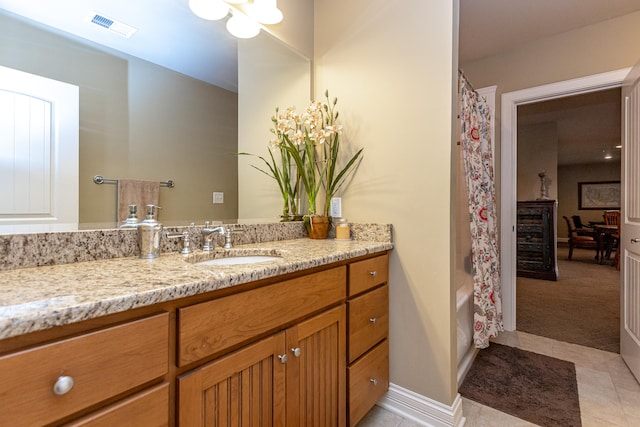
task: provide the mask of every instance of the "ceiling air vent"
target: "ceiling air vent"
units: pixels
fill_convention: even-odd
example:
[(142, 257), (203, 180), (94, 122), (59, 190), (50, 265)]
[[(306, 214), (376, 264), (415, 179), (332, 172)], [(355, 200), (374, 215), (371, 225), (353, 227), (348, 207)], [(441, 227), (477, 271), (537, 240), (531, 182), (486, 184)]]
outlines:
[(100, 26), (109, 30), (121, 36), (126, 38), (130, 38), (137, 30), (137, 29), (121, 22), (119, 22), (102, 14), (94, 12), (89, 18), (90, 22), (96, 25)]

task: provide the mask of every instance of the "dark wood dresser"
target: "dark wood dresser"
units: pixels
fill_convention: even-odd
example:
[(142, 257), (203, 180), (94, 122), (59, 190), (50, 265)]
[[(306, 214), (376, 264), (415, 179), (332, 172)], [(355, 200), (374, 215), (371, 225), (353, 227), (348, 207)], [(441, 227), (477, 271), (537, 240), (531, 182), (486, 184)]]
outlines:
[(517, 276), (556, 281), (558, 276), (556, 250), (557, 245), (556, 238), (556, 216), (557, 202), (553, 200), (538, 200), (534, 201), (517, 201)]

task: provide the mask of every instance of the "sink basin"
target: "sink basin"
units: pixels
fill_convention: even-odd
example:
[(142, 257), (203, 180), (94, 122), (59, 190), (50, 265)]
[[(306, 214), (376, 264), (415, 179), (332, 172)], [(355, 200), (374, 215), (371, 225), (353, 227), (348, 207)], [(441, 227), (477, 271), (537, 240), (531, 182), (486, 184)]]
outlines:
[(198, 265), (228, 265), (251, 264), (272, 261), (277, 260), (282, 258), (278, 256), (256, 255), (251, 255), (249, 256), (236, 256), (214, 259), (203, 261), (196, 263)]

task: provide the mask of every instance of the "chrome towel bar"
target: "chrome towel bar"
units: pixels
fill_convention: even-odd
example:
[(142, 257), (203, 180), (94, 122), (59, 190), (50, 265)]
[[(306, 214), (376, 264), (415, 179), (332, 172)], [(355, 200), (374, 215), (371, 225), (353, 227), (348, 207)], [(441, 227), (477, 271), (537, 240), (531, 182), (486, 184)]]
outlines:
[[(101, 184), (105, 183), (112, 184), (117, 184), (118, 180), (117, 179), (113, 179), (105, 178), (99, 175), (97, 175), (93, 177), (93, 182), (96, 184)], [(169, 180), (165, 182), (160, 181), (160, 185), (165, 186), (169, 188), (173, 188), (174, 186), (174, 182), (173, 180)]]

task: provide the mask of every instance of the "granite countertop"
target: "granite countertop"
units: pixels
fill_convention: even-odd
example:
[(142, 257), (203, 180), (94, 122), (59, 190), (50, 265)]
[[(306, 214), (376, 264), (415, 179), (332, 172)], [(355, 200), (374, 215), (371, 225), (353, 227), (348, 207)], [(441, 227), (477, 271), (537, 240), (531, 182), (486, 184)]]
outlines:
[[(148, 260), (131, 257), (0, 271), (0, 339), (7, 338), (163, 302), (177, 299), (332, 263), (392, 249), (393, 243), (356, 240), (313, 240), (305, 238), (240, 245), (230, 250), (216, 249), (215, 255), (198, 251), (186, 256), (175, 253), (162, 254), (159, 258)], [(279, 255), (281, 259), (253, 264), (218, 266), (204, 266), (189, 262), (231, 255)]]

